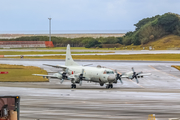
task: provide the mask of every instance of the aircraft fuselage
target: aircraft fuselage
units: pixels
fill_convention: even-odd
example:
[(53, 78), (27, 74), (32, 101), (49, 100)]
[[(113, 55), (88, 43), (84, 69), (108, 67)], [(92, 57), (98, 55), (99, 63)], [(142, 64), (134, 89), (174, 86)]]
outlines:
[(89, 81), (103, 83), (110, 83), (114, 82), (115, 78), (115, 74), (111, 69), (94, 67), (82, 66), (68, 66), (68, 74), (73, 75), (73, 74), (82, 73), (82, 71), (84, 68), (83, 77), (85, 77), (85, 81)]

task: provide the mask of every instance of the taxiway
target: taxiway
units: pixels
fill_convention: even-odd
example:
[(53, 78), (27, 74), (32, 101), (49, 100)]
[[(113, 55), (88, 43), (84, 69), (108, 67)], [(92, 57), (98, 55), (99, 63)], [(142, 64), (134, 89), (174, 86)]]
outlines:
[[(90, 120), (120, 120), (118, 119), (127, 120), (133, 119), (138, 120), (142, 120), (147, 119), (149, 114), (155, 114), (158, 120), (166, 120), (169, 118), (180, 118), (180, 107), (179, 103), (180, 99), (180, 76), (179, 71), (171, 67), (171, 65), (180, 65), (180, 62), (175, 62), (171, 61), (167, 62), (149, 61), (94, 61), (77, 61), (80, 65), (92, 63), (94, 66), (101, 65), (109, 68), (116, 69), (121, 73), (126, 72), (131, 70), (131, 67), (134, 67), (135, 71), (140, 72), (138, 71), (149, 72), (153, 75), (139, 79), (139, 85), (134, 81), (126, 79), (123, 79), (124, 84), (119, 83), (115, 84), (113, 89), (106, 89), (104, 85), (102, 88), (99, 84), (83, 82), (82, 86), (77, 85), (77, 89), (71, 89), (70, 86), (71, 85), (70, 81), (65, 81), (61, 85), (59, 80), (54, 80), (50, 79), (50, 82), (24, 82), (0, 82), (0, 95), (21, 95), (20, 112), (20, 118), (23, 120), (32, 120), (36, 119), (45, 120), (49, 119), (56, 120), (85, 120), (83, 119)], [(23, 60), (1, 59), (0, 64), (15, 64), (40, 67), (50, 72), (59, 71), (59, 69), (45, 66), (42, 64), (52, 64), (56, 65), (59, 64), (64, 65), (64, 61), (56, 60)]]

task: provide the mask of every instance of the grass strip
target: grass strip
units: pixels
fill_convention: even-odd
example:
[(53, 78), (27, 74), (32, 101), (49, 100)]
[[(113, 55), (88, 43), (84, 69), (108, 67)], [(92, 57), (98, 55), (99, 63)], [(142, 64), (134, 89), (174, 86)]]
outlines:
[(38, 76), (34, 76), (31, 74), (46, 74), (48, 73), (44, 70), (38, 67), (30, 66), (15, 65), (1, 64), (0, 65), (0, 72), (6, 71), (9, 73), (7, 74), (0, 74), (0, 82), (48, 82), (48, 79), (44, 79), (43, 77)]
[[(44, 52), (34, 51), (27, 51), (23, 52), (25, 51), (20, 52), (16, 51), (0, 51), (0, 55), (29, 55), (44, 54), (66, 54), (66, 52), (50, 52), (48, 51), (46, 52), (42, 51)], [(98, 53), (115, 53), (113, 52), (72, 52), (72, 54), (83, 54)]]
[[(150, 61), (180, 61), (180, 54), (133, 54), (131, 55), (72, 55), (73, 59), (77, 59), (92, 60), (133, 60)], [(27, 59), (25, 58), (32, 59), (65, 59), (65, 56), (57, 55), (59, 56), (42, 56), (44, 57), (38, 56), (26, 56), (23, 58)], [(18, 57), (10, 57), (13, 58), (20, 58)]]

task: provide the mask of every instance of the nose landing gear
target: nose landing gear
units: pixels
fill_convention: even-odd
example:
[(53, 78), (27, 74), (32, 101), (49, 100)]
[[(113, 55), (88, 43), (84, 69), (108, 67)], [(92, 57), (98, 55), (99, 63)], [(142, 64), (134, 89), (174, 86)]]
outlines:
[(76, 84), (71, 84), (71, 88), (76, 88)]

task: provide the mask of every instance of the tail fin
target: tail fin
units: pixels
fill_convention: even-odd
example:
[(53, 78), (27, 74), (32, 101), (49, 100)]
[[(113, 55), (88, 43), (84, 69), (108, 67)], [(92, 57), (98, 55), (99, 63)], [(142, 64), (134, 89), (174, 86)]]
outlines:
[(65, 65), (68, 66), (79, 66), (77, 63), (76, 64), (72, 58), (70, 49), (70, 45), (68, 43), (66, 51), (66, 58)]

